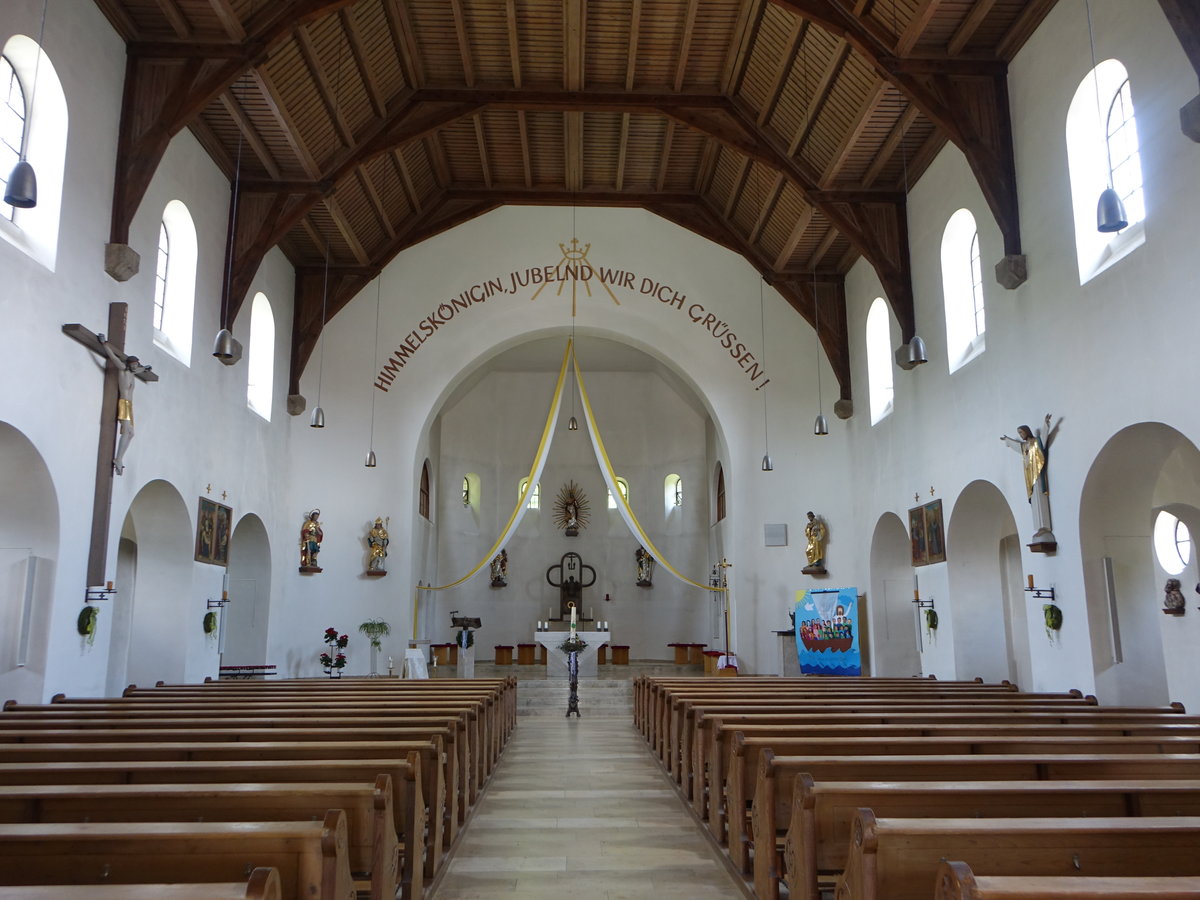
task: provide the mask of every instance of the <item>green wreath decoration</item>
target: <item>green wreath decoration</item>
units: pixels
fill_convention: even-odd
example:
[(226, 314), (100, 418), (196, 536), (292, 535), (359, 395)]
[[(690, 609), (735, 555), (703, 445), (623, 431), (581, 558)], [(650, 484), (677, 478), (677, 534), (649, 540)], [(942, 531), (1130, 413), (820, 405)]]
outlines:
[(1043, 605), (1044, 620), (1047, 636), (1053, 640), (1054, 633), (1061, 629), (1063, 621), (1063, 614), (1060, 608), (1051, 603)]
[(455, 641), (459, 648), (466, 650), (474, 646), (475, 639), (473, 630), (464, 628), (460, 630)]
[(938, 627), (938, 615), (935, 609), (927, 609), (925, 612), (926, 627), (927, 631), (936, 631)]
[(213, 611), (207, 611), (202, 620), (204, 635), (211, 635), (216, 631), (218, 624), (217, 614)]
[(86, 638), (87, 643), (91, 646), (94, 642), (97, 625), (98, 613), (99, 611), (97, 607), (90, 605), (86, 605), (81, 611), (77, 620), (77, 630), (80, 635)]

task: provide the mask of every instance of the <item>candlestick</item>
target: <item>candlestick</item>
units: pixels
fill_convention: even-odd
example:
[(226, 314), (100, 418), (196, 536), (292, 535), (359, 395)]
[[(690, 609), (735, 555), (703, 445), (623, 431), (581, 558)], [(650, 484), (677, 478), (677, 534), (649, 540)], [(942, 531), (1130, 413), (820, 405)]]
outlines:
[(1031, 573), (1027, 577), (1028, 588), (1032, 590), (1034, 587), (1034, 577)]
[(570, 623), (573, 630), (576, 626), (577, 620), (577, 608), (572, 605), (570, 612)]

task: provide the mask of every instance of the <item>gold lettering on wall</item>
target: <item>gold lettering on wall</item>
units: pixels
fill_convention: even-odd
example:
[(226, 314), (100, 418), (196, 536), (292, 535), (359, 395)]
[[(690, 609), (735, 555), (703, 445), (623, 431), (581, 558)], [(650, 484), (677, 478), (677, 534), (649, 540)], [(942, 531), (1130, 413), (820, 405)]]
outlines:
[(589, 298), (593, 296), (591, 286), (594, 282), (607, 293), (616, 306), (622, 305), (613, 288), (657, 300), (660, 307), (682, 313), (687, 320), (708, 332), (719, 350), (733, 359), (757, 391), (770, 382), (765, 370), (745, 343), (739, 339), (728, 323), (699, 303), (687, 303), (687, 296), (668, 284), (637, 272), (591, 264), (587, 258), (592, 244), (581, 245), (573, 237), (570, 244), (558, 244), (563, 257), (554, 265), (524, 267), (470, 286), (451, 299), (444, 301), (422, 318), (389, 355), (373, 383), (377, 389), (387, 392), (403, 369), (426, 342), (458, 317), (497, 296), (513, 296), (534, 287), (530, 300), (536, 300), (547, 286), (556, 285), (555, 296), (562, 296), (565, 287), (571, 286), (572, 318), (576, 313), (577, 289), (581, 284)]

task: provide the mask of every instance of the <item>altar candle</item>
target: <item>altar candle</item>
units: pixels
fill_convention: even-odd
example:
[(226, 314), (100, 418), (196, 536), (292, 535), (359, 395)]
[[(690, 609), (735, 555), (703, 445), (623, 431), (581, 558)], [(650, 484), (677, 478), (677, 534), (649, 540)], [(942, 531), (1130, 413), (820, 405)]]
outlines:
[(1027, 577), (1028, 587), (1030, 590), (1034, 590), (1034, 577), (1031, 573)]
[(577, 608), (572, 605), (570, 616), (570, 623), (573, 629), (576, 625), (577, 621)]

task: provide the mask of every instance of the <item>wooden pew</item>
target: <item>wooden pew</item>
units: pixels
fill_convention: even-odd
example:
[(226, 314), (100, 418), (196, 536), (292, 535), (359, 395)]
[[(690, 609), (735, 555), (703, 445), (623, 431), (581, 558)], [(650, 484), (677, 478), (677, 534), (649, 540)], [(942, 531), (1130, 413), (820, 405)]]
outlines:
[[(139, 728), (97, 728), (67, 729), (61, 728), (5, 727), (0, 713), (0, 760), (6, 759), (6, 746), (10, 744), (109, 744), (132, 743), (138, 744), (207, 745), (211, 743), (248, 743), (311, 742), (315, 736), (312, 727), (298, 729), (245, 727), (241, 728), (210, 727), (160, 728), (157, 722), (149, 722)], [(456, 838), (460, 821), (461, 799), (466, 793), (454, 731), (430, 726), (418, 728), (348, 728), (339, 720), (332, 736), (353, 735), (356, 742), (427, 741), (434, 738), (441, 738), (445, 756), (443, 776), (447, 798), (444, 806), (447, 845)], [(436, 789), (432, 778), (425, 785), (426, 790)]]
[[(373, 784), (315, 783), (311, 784), (163, 785), (66, 785), (0, 786), (0, 823), (101, 822), (186, 822), (311, 821), (323, 818), (328, 809), (341, 809), (346, 817), (349, 863), (357, 891), (369, 892), (370, 900), (395, 900), (397, 887), (403, 884), (402, 898), (420, 900), (412, 891), (412, 871), (403, 872), (392, 804), (393, 790), (390, 775), (380, 775)], [(423, 883), (418, 873), (417, 887)]]
[(1034, 695), (1011, 695), (1001, 698), (981, 698), (970, 700), (959, 697), (941, 698), (897, 694), (888, 696), (866, 694), (858, 696), (839, 698), (838, 705), (831, 709), (830, 699), (818, 696), (781, 698), (776, 700), (760, 698), (737, 699), (728, 697), (715, 699), (697, 698), (677, 698), (672, 700), (670, 713), (665, 719), (660, 733), (664, 735), (656, 749), (663, 764), (678, 782), (681, 778), (683, 761), (691, 751), (696, 717), (704, 713), (817, 713), (872, 714), (932, 711), (936, 708), (946, 712), (1062, 712), (1083, 710), (1092, 705), (1087, 698), (1040, 698)]
[(844, 871), (853, 818), (859, 808), (870, 808), (877, 817), (919, 818), (1064, 817), (1149, 815), (1156, 816), (1200, 815), (1200, 780), (1026, 781), (934, 782), (818, 782), (803, 772), (796, 779), (789, 826), (783, 851), (783, 874), (770, 854), (755, 854), (755, 893), (758, 900), (774, 900), (778, 895), (778, 881), (782, 873), (792, 900), (819, 900), (819, 885)]
[(941, 859), (960, 860), (989, 875), (1056, 876), (1200, 876), (1200, 817), (997, 819), (943, 818), (878, 818), (865, 808), (856, 814), (846, 869), (836, 884), (835, 900), (928, 900), (933, 891)]
[[(152, 710), (124, 709), (84, 711), (62, 711), (53, 706), (22, 707), (0, 712), (0, 741), (5, 740), (4, 731), (34, 728), (97, 731), (110, 729), (145, 730), (185, 729), (189, 732), (231, 730), (243, 735), (255, 730), (261, 735), (260, 739), (269, 739), (269, 730), (313, 730), (313, 716), (285, 715), (228, 716), (210, 711), (185, 711), (165, 717), (154, 715)], [(477, 742), (473, 741), (465, 712), (438, 716), (422, 714), (389, 714), (385, 716), (339, 716), (336, 723), (341, 730), (362, 737), (369, 733), (377, 740), (381, 735), (381, 726), (409, 729), (423, 727), (454, 730), (453, 746), (457, 748), (457, 776), (460, 794), (455, 823), (460, 824), (468, 809), (476, 801), (484, 776)]]
[[(1200, 754), (1139, 754), (1095, 755), (1088, 754), (1034, 755), (1012, 754), (982, 755), (836, 756), (777, 756), (768, 748), (760, 758), (752, 817), (752, 832), (758, 835), (777, 834), (779, 824), (791, 821), (796, 778), (808, 773), (815, 782), (912, 782), (1081, 781), (1200, 780)], [(774, 861), (775, 838), (763, 843), (771, 846), (767, 861)]]
[(340, 810), (329, 810), (319, 822), (170, 823), (86, 823), (0, 824), (0, 882), (34, 884), (103, 884), (210, 880), (226, 882), (246, 877), (247, 866), (270, 865), (278, 870), (283, 897), (304, 900), (356, 900), (348, 862), (345, 816)]
[(0, 762), (32, 763), (111, 760), (116, 761), (246, 761), (295, 760), (403, 759), (412, 751), (421, 756), (422, 792), (427, 804), (428, 850), (435, 865), (440, 863), (445, 847), (445, 768), (441, 741), (435, 738), (427, 741), (296, 741), (170, 742), (138, 743), (134, 741), (109, 742), (36, 743), (0, 744)]
[(938, 711), (912, 713), (763, 715), (701, 713), (697, 718), (690, 765), (685, 768), (683, 778), (692, 785), (691, 796), (693, 807), (700, 816), (709, 815), (711, 828), (724, 827), (718, 818), (720, 806), (708, 809), (709, 793), (719, 799), (732, 750), (732, 735), (739, 730), (749, 738), (770, 735), (797, 737), (807, 734), (830, 734), (848, 727), (865, 736), (882, 727), (936, 729), (945, 734), (965, 734), (971, 731), (1001, 734), (1020, 729), (1029, 729), (1029, 733), (1070, 733), (1073, 729), (1086, 727), (1092, 734), (1191, 734), (1200, 727), (1200, 717), (1180, 714), (1162, 715), (1164, 708), (1154, 708), (1150, 713), (1124, 712), (1090, 706), (1081, 711), (1069, 713), (1031, 713), (1024, 710), (1017, 719), (1010, 712)]
[[(169, 703), (159, 701), (149, 704), (128, 700), (58, 700), (52, 706), (65, 712), (86, 714), (91, 710), (126, 710), (152, 718), (156, 715), (168, 714), (172, 717), (189, 715), (198, 716), (219, 712), (244, 716), (277, 715), (296, 716), (322, 720), (322, 724), (339, 717), (403, 715), (407, 714), (438, 715), (462, 712), (475, 717), (476, 736), (469, 740), (471, 746), (480, 746), (479, 758), (484, 761), (480, 784), (493, 769), (503, 745), (502, 736), (478, 701), (462, 699), (445, 701), (429, 700), (416, 701), (379, 699), (375, 700), (346, 699), (342, 702), (331, 696), (304, 700), (300, 699), (224, 700), (214, 693), (214, 699), (193, 701), (177, 699)], [(9, 710), (26, 711), (33, 707), (18, 705), (9, 706)]]
[[(760, 759), (768, 749), (778, 756), (921, 755), (1021, 755), (1045, 757), (1066, 754), (1115, 755), (1158, 753), (1163, 754), (1200, 754), (1200, 736), (1111, 736), (1020, 734), (997, 736), (984, 734), (883, 737), (808, 737), (801, 739), (782, 739), (774, 737), (745, 738), (742, 732), (735, 732), (732, 754), (725, 787), (726, 808), (725, 819), (731, 858), (748, 873), (748, 860), (744, 852), (746, 844), (755, 844), (746, 815), (754, 801), (760, 773)], [(774, 846), (773, 831), (769, 845)]]
[(1056, 709), (1094, 704), (1094, 699), (1066, 694), (1023, 694), (1004, 691), (952, 692), (881, 690), (866, 686), (857, 691), (832, 696), (826, 691), (796, 688), (785, 691), (747, 691), (735, 695), (700, 692), (678, 692), (665, 697), (651, 743), (674, 776), (678, 777), (678, 754), (687, 752), (687, 745), (680, 747), (681, 741), (686, 741), (696, 708), (714, 709), (720, 707), (733, 711), (744, 708), (758, 707), (820, 711), (852, 711), (866, 707), (893, 707), (899, 705), (947, 704), (963, 706), (992, 705), (999, 709), (1010, 708)]
[(342, 783), (373, 783), (381, 775), (389, 775), (393, 791), (392, 804), (395, 831), (403, 841), (404, 863), (400, 870), (402, 883), (411, 879), (414, 897), (419, 897), (424, 883), (432, 877), (439, 861), (427, 847), (432, 837), (427, 832), (426, 807), (421, 791), (420, 756), (412, 752), (405, 761), (393, 759), (361, 760), (293, 760), (194, 762), (117, 761), (95, 760), (82, 762), (0, 763), (0, 785), (33, 786), (52, 784), (71, 785), (119, 785), (210, 784), (223, 786), (262, 782), (296, 784), (333, 782)]
[(975, 876), (969, 865), (961, 861), (944, 861), (939, 865), (934, 900), (1151, 900), (1200, 900), (1200, 877), (1178, 876)]
[(325, 725), (334, 717), (342, 729), (349, 731), (385, 724), (390, 727), (413, 727), (454, 728), (458, 756), (457, 766), (468, 795), (462, 798), (457, 816), (460, 823), (497, 760), (481, 739), (476, 712), (470, 709), (410, 712), (403, 709), (368, 707), (329, 707), (322, 705), (296, 705), (282, 707), (278, 713), (264, 704), (216, 706), (183, 703), (167, 708), (157, 706), (147, 707), (119, 700), (109, 705), (90, 705), (80, 708), (63, 703), (51, 705), (24, 705), (9, 701), (0, 715), (0, 729), (7, 727), (121, 728), (172, 727), (193, 729), (230, 728), (314, 728), (314, 718)]
[(282, 900), (279, 873), (275, 868), (255, 868), (244, 882), (214, 882), (145, 884), (35, 885), (0, 886), (0, 900)]

